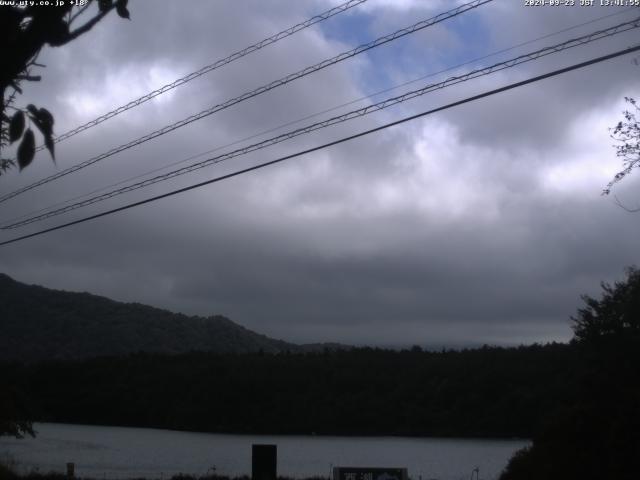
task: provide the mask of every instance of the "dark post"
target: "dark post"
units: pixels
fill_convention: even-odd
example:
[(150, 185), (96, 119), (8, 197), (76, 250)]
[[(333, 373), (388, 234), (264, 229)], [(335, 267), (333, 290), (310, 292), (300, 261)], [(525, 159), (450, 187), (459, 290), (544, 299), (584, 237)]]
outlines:
[(73, 479), (75, 475), (75, 465), (73, 462), (69, 462), (66, 464), (67, 472), (67, 478), (69, 479)]
[(277, 445), (266, 445), (254, 444), (252, 447), (252, 480), (276, 480), (277, 476)]

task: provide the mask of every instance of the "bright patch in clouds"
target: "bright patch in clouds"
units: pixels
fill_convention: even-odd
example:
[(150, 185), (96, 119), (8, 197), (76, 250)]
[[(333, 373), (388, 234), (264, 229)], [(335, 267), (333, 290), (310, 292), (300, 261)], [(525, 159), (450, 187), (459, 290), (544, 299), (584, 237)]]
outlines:
[(497, 155), (479, 146), (466, 146), (462, 144), (456, 127), (440, 120), (431, 120), (424, 123), (414, 147), (413, 165), (406, 178), (406, 183), (401, 187), (409, 201), (420, 209), (451, 221), (462, 220), (466, 217), (472, 217), (476, 220), (494, 220), (498, 214), (498, 193), (503, 190), (499, 184), (503, 179), (486, 178), (485, 166), (498, 160)]
[(621, 117), (620, 112), (624, 109), (624, 105), (616, 105), (606, 111), (597, 110), (588, 112), (575, 120), (567, 132), (565, 143), (562, 147), (549, 153), (547, 165), (540, 170), (541, 183), (544, 188), (562, 195), (586, 195), (591, 196), (600, 193), (603, 189), (621, 168), (621, 162), (616, 156), (614, 146), (615, 142), (609, 135), (609, 129), (617, 123)]
[[(180, 75), (176, 70), (163, 63), (153, 63), (149, 65), (129, 65), (111, 69), (107, 74), (94, 80), (95, 86), (90, 90), (77, 91), (70, 88), (61, 99), (67, 107), (79, 118), (90, 120), (126, 103), (136, 99), (150, 92), (174, 81)], [(167, 104), (171, 102), (176, 92), (175, 88), (156, 97), (152, 101), (158, 104)]]

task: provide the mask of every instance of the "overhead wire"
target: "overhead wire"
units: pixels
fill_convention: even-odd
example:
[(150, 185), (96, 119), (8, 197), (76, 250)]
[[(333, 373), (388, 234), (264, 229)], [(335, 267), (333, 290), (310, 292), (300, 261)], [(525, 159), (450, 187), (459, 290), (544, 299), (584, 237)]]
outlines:
[(625, 32), (640, 27), (640, 16), (632, 21), (626, 22), (554, 45), (546, 47), (494, 64), (490, 66), (472, 70), (462, 75), (454, 76), (440, 82), (429, 84), (421, 88), (407, 92), (401, 95), (389, 98), (377, 103), (317, 122), (282, 134), (193, 164), (164, 174), (92, 197), (79, 202), (19, 221), (1, 226), (0, 229), (5, 230), (13, 229), (50, 218), (133, 191), (192, 172), (211, 165), (221, 163), (230, 159), (268, 147), (299, 136), (376, 112), (418, 97), (431, 92), (510, 68), (556, 53)]
[(216, 147), (164, 165), (134, 176), (126, 178), (83, 194), (72, 197), (60, 202), (7, 219), (1, 222), (0, 229), (6, 227), (12, 222), (35, 215), (123, 184), (187, 162), (208, 154), (225, 149), (282, 129), (339, 109), (380, 95), (456, 69), (478, 62), (557, 35), (616, 16), (627, 13), (635, 8), (630, 8), (604, 15), (591, 20), (567, 27), (488, 54), (451, 66), (375, 92), (312, 114), (279, 125)]
[(252, 166), (247, 168), (149, 198), (59, 225), (1, 242), (0, 246), (4, 246), (65, 228), (150, 203), (211, 184), (215, 183), (279, 163), (358, 138), (419, 118), (500, 93), (562, 74), (592, 65), (640, 50), (640, 44), (605, 55), (539, 75), (479, 94), (410, 116), (327, 143)]
[(525, 41), (507, 48), (501, 49), (493, 52), (413, 79), (375, 92), (312, 114), (267, 129), (199, 153), (191, 155), (178, 161), (171, 162), (140, 174), (120, 180), (116, 182), (64, 200), (42, 208), (37, 209), (0, 221), (0, 228), (14, 222), (90, 196), (95, 194), (167, 169), (226, 148), (231, 147), (301, 122), (365, 100), (374, 98), (380, 95), (418, 82), (452, 70), (493, 57), (542, 40), (612, 17), (628, 13), (636, 8), (630, 7), (577, 24)]
[(330, 58), (274, 81), (222, 103), (213, 106), (200, 112), (127, 143), (113, 148), (106, 152), (11, 192), (0, 197), (0, 204), (18, 195), (94, 164), (104, 159), (180, 128), (244, 101), (311, 74), (352, 57), (377, 47), (421, 30), (474, 9), (493, 0), (474, 0), (428, 19), (422, 20), (408, 27), (403, 28)]
[(7, 219), (1, 222), (3, 225), (66, 204), (132, 181), (190, 161), (217, 151), (225, 149), (282, 129), (325, 114), (378, 96), (438, 75), (481, 61), (554, 36), (612, 17), (626, 13), (635, 9), (632, 7), (605, 15), (538, 37), (517, 44), (464, 62), (392, 86), (349, 101), (276, 126), (210, 149), (164, 165), (134, 176), (123, 179), (116, 182), (36, 210)]
[[(186, 75), (160, 87), (124, 105), (118, 107), (98, 117), (54, 138), (54, 143), (59, 143), (122, 113), (138, 106), (160, 95), (235, 61), (314, 25), (346, 11), (369, 0), (350, 0), (344, 3), (279, 32), (269, 37), (242, 49)], [(36, 150), (43, 150), (45, 146), (41, 145)]]

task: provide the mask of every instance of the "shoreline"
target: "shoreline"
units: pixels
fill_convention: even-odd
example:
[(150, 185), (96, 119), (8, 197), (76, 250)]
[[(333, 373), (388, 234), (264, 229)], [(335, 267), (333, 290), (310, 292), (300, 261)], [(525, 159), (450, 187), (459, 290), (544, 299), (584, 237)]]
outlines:
[(158, 432), (211, 435), (220, 436), (259, 437), (274, 437), (316, 439), (352, 439), (356, 438), (371, 439), (377, 438), (384, 439), (404, 439), (450, 441), (462, 442), (466, 441), (509, 442), (513, 441), (520, 442), (531, 442), (532, 438), (512, 436), (488, 436), (424, 435), (396, 434), (341, 433), (337, 434), (313, 433), (260, 433), (225, 431), (189, 430), (170, 429), (161, 427), (130, 425), (123, 424), (119, 425), (109, 425), (94, 423), (81, 423), (50, 421), (34, 421), (33, 425), (36, 438), (38, 434), (37, 425), (47, 425), (100, 428), (148, 430)]

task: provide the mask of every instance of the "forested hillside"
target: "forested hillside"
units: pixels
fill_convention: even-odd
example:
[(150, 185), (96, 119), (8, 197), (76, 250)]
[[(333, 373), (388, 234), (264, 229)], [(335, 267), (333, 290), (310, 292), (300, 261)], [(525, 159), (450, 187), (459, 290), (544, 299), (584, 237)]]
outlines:
[(135, 303), (122, 303), (91, 294), (60, 291), (20, 283), (0, 273), (0, 360), (35, 361), (58, 359), (79, 359), (92, 357), (125, 355), (142, 351), (175, 354), (193, 351), (208, 351), (221, 353), (276, 352), (296, 349), (295, 345), (283, 341), (275, 340), (251, 331), (219, 315), (204, 318), (184, 315)]

